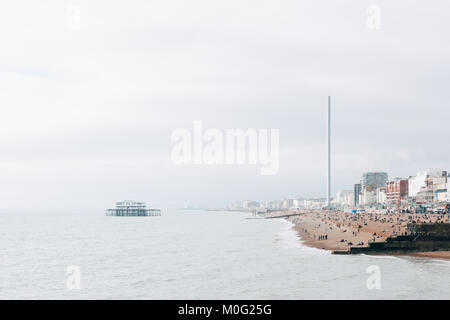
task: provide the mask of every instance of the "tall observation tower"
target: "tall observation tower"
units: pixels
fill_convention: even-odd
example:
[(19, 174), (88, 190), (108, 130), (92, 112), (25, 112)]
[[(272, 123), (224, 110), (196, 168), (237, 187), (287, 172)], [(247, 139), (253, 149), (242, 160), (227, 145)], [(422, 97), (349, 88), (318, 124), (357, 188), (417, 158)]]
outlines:
[(328, 137), (327, 141), (328, 147), (328, 162), (327, 183), (327, 207), (330, 208), (331, 196), (331, 96), (328, 96), (328, 112), (327, 129), (327, 133)]

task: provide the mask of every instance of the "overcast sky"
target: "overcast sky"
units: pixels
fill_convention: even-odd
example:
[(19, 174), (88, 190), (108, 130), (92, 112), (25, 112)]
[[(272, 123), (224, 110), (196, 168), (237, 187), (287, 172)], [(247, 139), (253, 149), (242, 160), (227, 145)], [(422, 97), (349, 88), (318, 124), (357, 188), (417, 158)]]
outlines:
[[(365, 170), (387, 171), (390, 177), (408, 176), (428, 167), (449, 168), (450, 149), (448, 145), (450, 110), (449, 100), (450, 66), (450, 1), (301, 1), (297, 0), (147, 1), (11, 1), (0, 4), (0, 209), (41, 209), (102, 210), (123, 199), (143, 200), (154, 206), (177, 207), (188, 203), (194, 205), (223, 205), (238, 199), (270, 200), (291, 197), (321, 197), (326, 195), (326, 118), (327, 96), (333, 96), (333, 195), (339, 190), (352, 188)], [(280, 130), (280, 170), (276, 176), (260, 176), (260, 166), (177, 166), (171, 162), (171, 133), (178, 128), (192, 129), (194, 120), (201, 120), (205, 128), (274, 128)], [(381, 30), (368, 29), (366, 9), (374, 3), (381, 9)], [(80, 25), (76, 24), (78, 8)]]

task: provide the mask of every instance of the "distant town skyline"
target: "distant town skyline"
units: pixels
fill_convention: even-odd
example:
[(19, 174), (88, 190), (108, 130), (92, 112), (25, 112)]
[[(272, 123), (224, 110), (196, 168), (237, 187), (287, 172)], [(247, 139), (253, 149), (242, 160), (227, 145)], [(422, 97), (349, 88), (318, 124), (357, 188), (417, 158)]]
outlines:
[(389, 177), (387, 172), (364, 172), (360, 180), (355, 182), (353, 189), (339, 190), (331, 199), (314, 197), (310, 198), (300, 197), (285, 198), (281, 200), (239, 200), (229, 203), (225, 209), (234, 211), (251, 210), (256, 215), (288, 210), (292, 211), (316, 209), (336, 209), (354, 213), (367, 210), (373, 213), (398, 213), (399, 211), (412, 213), (435, 212), (450, 212), (450, 181), (448, 171), (440, 169), (427, 169), (406, 177)]

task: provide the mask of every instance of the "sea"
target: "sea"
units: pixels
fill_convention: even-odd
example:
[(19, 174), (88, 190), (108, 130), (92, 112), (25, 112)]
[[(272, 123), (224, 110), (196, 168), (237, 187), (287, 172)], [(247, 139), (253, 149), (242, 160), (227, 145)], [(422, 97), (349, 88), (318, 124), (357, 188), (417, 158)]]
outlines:
[(266, 299), (450, 299), (450, 261), (426, 258), (383, 256), (335, 256), (329, 252), (305, 246), (287, 220), (251, 219), (251, 213), (189, 210), (163, 209), (161, 217), (110, 217), (101, 212), (0, 212), (0, 299)]

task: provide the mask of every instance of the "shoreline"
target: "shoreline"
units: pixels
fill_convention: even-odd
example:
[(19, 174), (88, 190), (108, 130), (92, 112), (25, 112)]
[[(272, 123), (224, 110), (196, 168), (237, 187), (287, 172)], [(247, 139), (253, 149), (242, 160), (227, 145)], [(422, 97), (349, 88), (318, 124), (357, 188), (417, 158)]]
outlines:
[[(282, 217), (293, 224), (292, 228), (296, 231), (303, 244), (310, 247), (328, 251), (346, 251), (350, 247), (363, 247), (367, 246), (369, 242), (383, 242), (389, 237), (406, 233), (406, 223), (413, 221), (422, 222), (430, 222), (443, 221), (443, 219), (449, 220), (450, 217), (436, 214), (423, 215), (400, 213), (387, 215), (366, 213), (362, 214), (352, 214), (339, 211), (324, 211), (293, 212), (289, 214), (298, 213), (294, 216)], [(450, 260), (450, 251), (436, 251), (432, 252), (418, 252), (399, 254), (379, 254), (379, 256), (404, 256)], [(282, 215), (286, 215), (285, 211)]]

